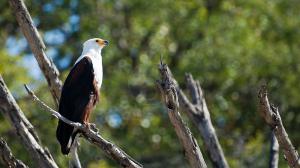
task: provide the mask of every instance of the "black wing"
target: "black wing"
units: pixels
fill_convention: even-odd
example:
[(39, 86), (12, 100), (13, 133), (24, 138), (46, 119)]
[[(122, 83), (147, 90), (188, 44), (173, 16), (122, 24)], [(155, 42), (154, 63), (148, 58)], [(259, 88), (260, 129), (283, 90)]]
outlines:
[[(87, 107), (91, 101), (91, 97), (98, 97), (97, 93), (97, 89), (94, 85), (94, 74), (93, 65), (91, 59), (87, 57), (82, 58), (72, 69), (67, 78), (63, 86), (59, 106), (59, 113), (70, 120), (76, 122), (83, 122), (83, 117)], [(75, 128), (59, 120), (57, 129), (56, 136), (61, 146), (61, 150), (63, 154), (68, 154), (71, 146), (75, 137), (77, 132), (73, 132)]]

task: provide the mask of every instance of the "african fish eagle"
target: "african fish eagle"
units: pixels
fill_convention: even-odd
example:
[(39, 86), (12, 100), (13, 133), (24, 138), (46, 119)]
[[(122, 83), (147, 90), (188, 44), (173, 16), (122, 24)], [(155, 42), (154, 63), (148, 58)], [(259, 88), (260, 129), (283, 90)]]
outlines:
[[(101, 51), (107, 44), (108, 46), (108, 41), (98, 38), (94, 38), (86, 41), (83, 45), (83, 50), (81, 56), (77, 60), (74, 65), (67, 77), (65, 81), (62, 89), (61, 96), (59, 104), (59, 113), (70, 120), (75, 122), (79, 122), (85, 124), (89, 124), (89, 117), (91, 112), (95, 106), (99, 99), (100, 89), (102, 82), (103, 73), (102, 64), (102, 60)], [(56, 132), (56, 136), (61, 146), (61, 150), (63, 154), (67, 155), (70, 151), (70, 149), (78, 131), (71, 126), (59, 120), (58, 125)]]

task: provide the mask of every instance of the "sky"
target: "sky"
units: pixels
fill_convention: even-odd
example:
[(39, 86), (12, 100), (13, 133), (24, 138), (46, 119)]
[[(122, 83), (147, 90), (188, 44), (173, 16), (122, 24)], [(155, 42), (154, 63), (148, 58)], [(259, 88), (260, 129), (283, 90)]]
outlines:
[[(62, 32), (71, 32), (78, 31), (80, 19), (79, 15), (73, 14), (69, 17), (68, 23), (67, 21), (61, 28), (59, 28), (43, 32), (42, 37), (46, 45), (46, 55), (52, 59), (54, 59), (58, 54), (57, 50), (54, 46), (59, 46), (65, 42), (65, 34)], [(6, 47), (9, 55), (12, 56), (22, 55), (21, 65), (22, 65), (29, 70), (29, 75), (38, 80), (42, 78), (42, 74), (34, 57), (31, 52), (24, 54), (28, 47), (28, 43), (24, 37), (19, 38), (13, 37), (15, 36), (10, 36), (6, 41)], [(70, 62), (70, 57), (65, 57), (59, 61), (58, 64), (59, 67), (67, 67)], [(43, 6), (44, 12), (52, 12), (55, 8), (54, 4), (47, 3)], [(33, 17), (33, 22), (37, 27), (39, 23), (39, 20)]]

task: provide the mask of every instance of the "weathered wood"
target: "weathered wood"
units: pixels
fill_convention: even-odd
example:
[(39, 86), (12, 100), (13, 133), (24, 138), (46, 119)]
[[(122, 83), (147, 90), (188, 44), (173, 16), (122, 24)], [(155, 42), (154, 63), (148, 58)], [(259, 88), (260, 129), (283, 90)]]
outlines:
[(38, 167), (49, 168), (56, 168), (58, 167), (52, 157), (48, 150), (41, 147), (37, 134), (34, 132), (34, 128), (33, 127), (27, 119), (24, 114), (19, 107), (5, 84), (3, 79), (1, 75), (0, 76), (0, 111), (4, 116), (9, 121), (11, 126), (14, 127), (15, 131), (22, 142), (28, 151), (28, 152), (32, 158), (33, 162), (37, 162), (35, 163), (40, 166)]
[(259, 104), (261, 116), (263, 117), (265, 121), (271, 128), (273, 130), (276, 137), (278, 141), (279, 146), (283, 151), (286, 159), (290, 168), (300, 168), (300, 159), (298, 153), (292, 143), (288, 136), (288, 135), (284, 127), (282, 122), (281, 117), (277, 108), (269, 104), (269, 100), (268, 100), (266, 87), (264, 84), (260, 89), (258, 96), (259, 96)]
[(51, 59), (46, 56), (45, 52), (45, 48), (46, 48), (39, 34), (25, 5), (23, 1), (21, 0), (9, 0), (10, 5), (14, 14), (15, 14), (16, 18), (21, 30), (26, 38), (31, 49), (47, 81), (53, 98), (57, 106), (60, 98), (62, 84), (59, 78), (59, 72)]
[(271, 136), (270, 140), (271, 138), (270, 149), (270, 153), (269, 168), (278, 168), (279, 156), (279, 146), (278, 142), (274, 133), (274, 132), (273, 130)]
[(3, 138), (0, 137), (0, 154), (1, 158), (0, 160), (1, 160), (3, 165), (9, 168), (28, 168), (28, 166), (24, 164), (21, 160), (16, 159), (13, 155), (9, 147)]
[(96, 128), (91, 129), (91, 125), (83, 125), (83, 124), (71, 121), (63, 116), (59, 113), (51, 108), (43, 102), (25, 85), (25, 87), (29, 95), (36, 101), (44, 108), (48, 111), (54, 116), (64, 122), (72, 126), (81, 131), (85, 138), (87, 140), (93, 144), (94, 144), (103, 150), (104, 153), (109, 157), (113, 159), (123, 167), (128, 168), (140, 168), (143, 166), (142, 165), (133, 159), (131, 157), (118, 147), (112, 143), (106, 140), (98, 133)]
[(186, 82), (192, 98), (192, 102), (190, 102), (188, 98), (180, 88), (175, 79), (173, 78), (176, 84), (176, 88), (181, 106), (187, 113), (189, 117), (197, 127), (203, 140), (205, 147), (209, 154), (210, 159), (215, 167), (220, 168), (227, 168), (229, 167), (224, 155), (223, 151), (219, 142), (214, 128), (212, 124), (209, 111), (207, 107), (205, 99), (199, 81), (194, 80), (191, 74), (186, 74)]
[[(11, 8), (12, 8), (17, 20), (24, 35), (27, 40), (32, 51), (47, 81), (52, 96), (57, 108), (59, 103), (61, 93), (62, 83), (59, 77), (59, 72), (56, 67), (51, 58), (48, 58), (45, 53), (45, 46), (43, 40), (41, 39), (37, 29), (34, 24), (24, 2), (21, 0), (11, 0), (9, 1)], [(80, 160), (77, 153), (77, 149), (73, 148), (72, 155), (70, 159), (70, 163), (69, 167), (81, 168)]]
[(167, 108), (169, 117), (172, 124), (181, 143), (183, 147), (186, 156), (192, 168), (206, 168), (207, 166), (204, 160), (201, 152), (197, 142), (193, 136), (191, 132), (182, 119), (180, 114), (179, 111), (179, 104), (176, 90), (175, 85), (171, 76), (171, 74), (166, 64), (161, 63), (159, 69), (161, 75), (161, 79), (162, 80), (158, 81), (158, 86), (160, 90), (164, 102)]

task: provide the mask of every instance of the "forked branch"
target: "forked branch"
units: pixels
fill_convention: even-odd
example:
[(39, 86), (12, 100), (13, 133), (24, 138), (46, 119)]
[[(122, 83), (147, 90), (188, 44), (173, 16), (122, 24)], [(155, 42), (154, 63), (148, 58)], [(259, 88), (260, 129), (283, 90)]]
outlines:
[(164, 102), (167, 108), (169, 117), (172, 124), (181, 143), (185, 152), (185, 154), (192, 168), (206, 168), (207, 166), (204, 160), (196, 139), (193, 136), (191, 132), (182, 119), (180, 114), (179, 111), (179, 104), (176, 90), (175, 85), (172, 79), (171, 74), (166, 64), (161, 63), (159, 69), (161, 76), (161, 80), (157, 82), (159, 88)]
[(192, 74), (186, 74), (186, 83), (191, 95), (192, 100), (191, 102), (179, 86), (178, 82), (176, 81), (168, 67), (166, 67), (169, 73), (170, 80), (174, 83), (178, 96), (180, 107), (187, 113), (189, 117), (197, 127), (199, 131), (201, 136), (202, 136), (205, 147), (208, 152), (210, 160), (211, 160), (214, 167), (221, 168), (227, 168), (229, 167), (227, 162), (220, 144), (218, 140), (217, 135), (211, 121), (210, 114), (205, 101), (204, 95), (199, 82), (194, 80)]
[(177, 90), (179, 97), (179, 101), (185, 111), (190, 119), (191, 119), (198, 129), (203, 140), (205, 146), (209, 154), (210, 159), (215, 167), (222, 168), (227, 168), (229, 167), (220, 144), (215, 130), (212, 124), (209, 110), (208, 110), (207, 106), (202, 89), (198, 80), (196, 82), (191, 74), (186, 74), (186, 83), (190, 93), (192, 100), (191, 102), (177, 84)]

